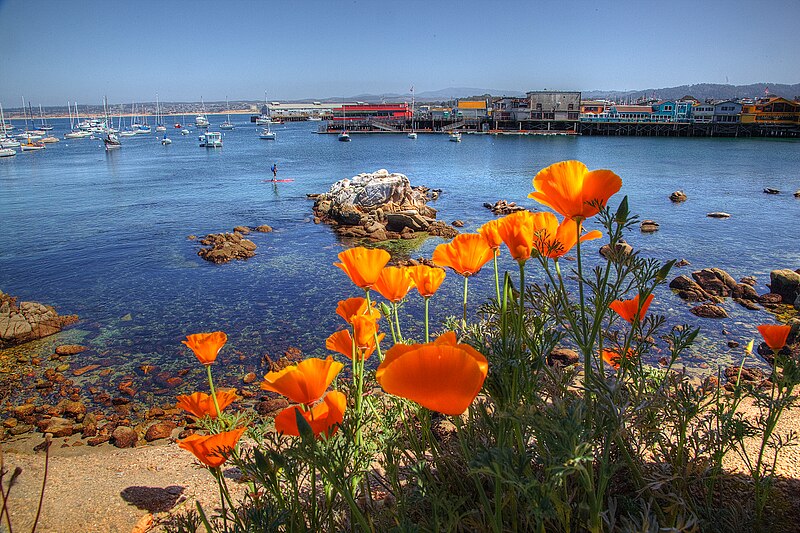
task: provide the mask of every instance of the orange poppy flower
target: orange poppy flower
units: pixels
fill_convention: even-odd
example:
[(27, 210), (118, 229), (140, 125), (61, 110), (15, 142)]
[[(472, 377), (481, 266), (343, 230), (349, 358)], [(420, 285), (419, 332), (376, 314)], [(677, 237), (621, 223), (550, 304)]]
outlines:
[(483, 224), (478, 230), (478, 233), (482, 235), (486, 240), (491, 248), (497, 253), (503, 241), (499, 233), (499, 220), (495, 219), (492, 219)]
[(409, 274), (414, 282), (419, 293), (425, 298), (430, 297), (436, 292), (446, 277), (446, 273), (443, 269), (422, 264), (409, 267)]
[(614, 370), (619, 370), (621, 366), (621, 355), (616, 351), (608, 349), (602, 349), (602, 359), (608, 364), (614, 368)]
[(789, 334), (791, 330), (791, 326), (787, 325), (761, 325), (757, 327), (767, 345), (774, 351), (777, 351), (783, 348), (786, 344)]
[(333, 264), (343, 270), (353, 282), (357, 286), (364, 289), (369, 289), (375, 284), (383, 268), (390, 259), (390, 255), (387, 251), (380, 249), (369, 249), (362, 247), (356, 247), (345, 250), (337, 255), (341, 263), (335, 263)]
[(217, 434), (202, 436), (195, 434), (177, 442), (180, 447), (193, 453), (198, 460), (207, 466), (213, 468), (218, 467), (224, 463), (239, 440), (246, 428), (242, 427), (237, 429)]
[[(535, 231), (534, 247), (541, 255), (553, 259), (558, 259), (570, 251), (577, 244), (578, 227), (574, 220), (566, 218), (559, 224), (556, 216), (548, 212), (544, 212), (535, 221)], [(602, 238), (602, 233), (596, 229), (581, 236), (580, 242)]]
[(358, 315), (370, 316), (375, 320), (380, 319), (380, 313), (375, 307), (375, 303), (371, 302), (372, 306), (367, 313), (367, 300), (361, 296), (339, 301), (337, 307), (336, 313), (340, 316), (347, 322), (352, 324), (353, 318)]
[[(196, 392), (190, 395), (180, 395), (176, 397), (178, 401), (176, 407), (186, 411), (198, 418), (202, 418), (207, 415), (213, 418), (217, 418), (217, 413), (212, 396), (201, 392)], [(236, 392), (232, 389), (216, 391), (216, 398), (221, 412), (229, 405), (237, 399)]]
[(549, 166), (539, 171), (533, 180), (533, 185), (536, 190), (527, 196), (545, 205), (550, 207), (565, 217), (571, 219), (585, 219), (595, 215), (600, 211), (597, 204), (605, 206), (610, 197), (621, 189), (622, 182), (621, 178), (610, 170), (597, 170), (591, 171), (581, 162), (572, 160), (559, 162)]
[(336, 361), (330, 356), (324, 360), (317, 358), (309, 358), (276, 372), (270, 372), (264, 376), (264, 380), (260, 385), (262, 389), (282, 394), (294, 402), (309, 405), (317, 400), (323, 395), (330, 384), (343, 367), (342, 363)]
[(526, 210), (512, 213), (497, 220), (498, 224), (497, 229), (499, 236), (509, 249), (512, 258), (517, 261), (527, 261), (530, 257), (533, 246), (535, 214)]
[(402, 300), (414, 286), (414, 283), (410, 276), (409, 267), (398, 267), (388, 266), (383, 268), (379, 277), (373, 288), (389, 301), (396, 303)]
[(450, 267), (462, 276), (471, 276), (477, 274), (484, 265), (494, 257), (494, 251), (484, 237), (479, 234), (459, 234), (448, 243), (439, 244), (434, 250), (432, 258), (435, 264), (442, 267)]
[(209, 365), (215, 361), (220, 350), (227, 341), (227, 335), (221, 331), (210, 333), (201, 333), (188, 335), (186, 341), (180, 341), (191, 349), (202, 364)]
[(638, 312), (640, 320), (643, 319), (655, 295), (650, 294), (645, 300), (641, 307), (641, 312), (639, 308), (640, 297), (638, 293), (633, 299), (625, 300), (615, 300), (609, 304), (609, 308), (614, 311), (627, 322), (632, 323)]
[(344, 412), (346, 408), (346, 398), (344, 394), (338, 391), (330, 391), (321, 401), (310, 410), (303, 410), (298, 406), (291, 406), (283, 410), (275, 417), (274, 422), (276, 431), (285, 435), (299, 436), (296, 414), (298, 410), (308, 423), (316, 437), (323, 433), (329, 437), (334, 434), (343, 420)]
[(432, 343), (409, 345), (397, 344), (386, 352), (386, 357), (376, 370), (376, 379), (386, 392), (411, 400), (429, 409), (450, 415), (462, 414), (474, 400), (481, 388), (488, 372), (488, 363), (485, 357), (472, 347), (464, 344), (457, 344), (454, 333), (447, 333)]

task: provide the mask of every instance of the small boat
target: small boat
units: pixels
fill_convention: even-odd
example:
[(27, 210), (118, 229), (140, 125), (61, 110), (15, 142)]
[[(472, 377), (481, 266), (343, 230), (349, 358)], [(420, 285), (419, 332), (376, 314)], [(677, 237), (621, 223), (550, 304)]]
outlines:
[(51, 144), (60, 142), (60, 140), (56, 137), (51, 135), (41, 139), (41, 142)]
[(415, 132), (411, 132), (406, 136), (410, 139), (417, 139), (417, 133)]
[(182, 129), (182, 127), (181, 123), (175, 123), (174, 126), (175, 129), (180, 129), (178, 130)]
[(64, 134), (64, 138), (67, 139), (75, 139), (88, 137), (92, 134), (90, 132), (82, 130), (75, 130)]
[(156, 94), (156, 127), (155, 132), (165, 132), (167, 128), (162, 124), (163, 116), (161, 112), (159, 103), (158, 94)]
[(186, 128), (183, 128), (181, 131), (181, 135), (187, 135), (191, 132)]
[(137, 135), (137, 132), (132, 130), (125, 130), (121, 132), (120, 131), (119, 136), (124, 137), (133, 137)]
[(232, 130), (234, 129), (234, 125), (230, 120), (230, 115), (229, 111), (230, 111), (229, 105), (227, 97), (226, 98), (226, 107), (228, 112), (227, 115), (226, 121), (221, 124), (220, 125), (220, 129), (223, 130)]
[(7, 157), (16, 155), (16, 151), (10, 148), (0, 148), (0, 157)]
[(342, 142), (350, 142), (351, 140), (350, 136), (346, 130), (343, 130), (338, 136), (338, 140)]
[(172, 140), (167, 137), (166, 133), (165, 133), (161, 141), (161, 144), (164, 145), (168, 145), (172, 143)]
[(120, 148), (121, 147), (121, 143), (118, 136), (114, 133), (108, 132), (103, 139), (105, 150), (107, 151)]
[(40, 134), (33, 131), (26, 131), (15, 136), (18, 140), (26, 141), (36, 141), (41, 140), (44, 135), (44, 131)]
[(310, 121), (322, 121), (322, 118), (318, 115), (310, 115), (307, 120)]
[(449, 141), (454, 142), (461, 142), (461, 133), (454, 132), (449, 135)]
[(12, 138), (0, 138), (0, 147), (3, 148), (16, 148), (20, 147), (21, 143), (18, 141)]
[(167, 128), (165, 127), (167, 126), (159, 125), (156, 128), (156, 132), (165, 132)]
[(207, 118), (203, 115), (198, 115), (195, 119), (195, 126), (199, 128), (208, 128), (209, 126), (209, 122)]
[(199, 138), (201, 147), (213, 148), (222, 147), (223, 144), (222, 139), (222, 134), (219, 132), (208, 132), (199, 136)]
[(133, 128), (134, 133), (139, 135), (144, 134), (149, 134), (153, 131), (152, 130), (150, 126), (146, 124), (135, 124), (134, 123)]
[(40, 142), (35, 142), (29, 141), (26, 143), (20, 145), (21, 151), (36, 151), (40, 150), (45, 149), (45, 145)]
[(276, 132), (272, 132), (269, 127), (262, 129), (262, 130), (259, 135), (260, 140), (261, 139), (268, 140), (276, 140)]

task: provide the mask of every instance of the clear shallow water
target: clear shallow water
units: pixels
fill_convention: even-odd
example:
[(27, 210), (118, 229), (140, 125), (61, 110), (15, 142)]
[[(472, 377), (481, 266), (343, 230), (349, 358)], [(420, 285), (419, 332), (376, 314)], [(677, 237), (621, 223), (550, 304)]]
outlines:
[[(338, 300), (358, 293), (332, 264), (343, 247), (327, 226), (313, 224), (308, 192), (323, 192), (338, 179), (383, 168), (408, 175), (412, 182), (445, 191), (434, 205), (444, 221), (464, 220), (464, 231), (473, 231), (492, 216), (481, 204), (503, 199), (538, 208), (527, 196), (534, 172), (558, 160), (579, 159), (592, 168), (609, 168), (620, 174), (633, 211), (662, 224), (659, 233), (645, 235), (633, 230), (627, 240), (644, 255), (660, 259), (685, 258), (693, 264), (672, 274), (717, 265), (737, 277), (755, 274), (762, 294), (772, 268), (800, 268), (800, 253), (796, 225), (800, 217), (800, 202), (790, 194), (800, 188), (800, 142), (779, 140), (594, 137), (564, 138), (465, 136), (460, 144), (439, 135), (422, 135), (415, 141), (399, 135), (354, 135), (351, 143), (339, 143), (335, 136), (315, 134), (316, 122), (276, 126), (277, 142), (258, 140), (258, 129), (244, 116), (235, 116), (236, 130), (224, 133), (224, 148), (213, 150), (198, 147), (196, 130), (186, 137), (170, 127), (171, 146), (162, 146), (158, 134), (123, 139), (123, 149), (106, 154), (99, 140), (64, 140), (41, 151), (0, 159), (0, 290), (23, 298), (53, 304), (62, 314), (77, 313), (83, 319), (67, 337), (78, 338), (91, 349), (72, 360), (73, 367), (100, 361), (133, 373), (142, 363), (173, 371), (195, 365), (180, 341), (187, 333), (223, 329), (231, 337), (220, 366), (233, 384), (246, 371), (260, 372), (262, 355), (279, 356), (289, 345), (322, 356), (325, 338), (341, 325), (334, 311)], [(755, 335), (755, 325), (773, 319), (768, 313), (748, 311), (729, 301), (724, 305), (732, 316), (724, 321), (699, 320), (688, 312), (689, 306), (664, 289), (659, 293), (653, 309), (668, 314), (670, 323), (702, 324), (705, 337), (694, 354), (701, 359), (715, 353), (711, 364), (726, 357), (728, 339), (745, 340)], [(197, 257), (198, 245), (185, 237), (263, 224), (274, 226), (274, 233), (250, 235), (258, 247), (256, 258), (215, 266)], [(459, 313), (461, 280), (451, 273), (431, 307), (434, 321)], [(471, 303), (492, 292), (492, 269), (485, 270), (471, 285)], [(279, 164), (279, 178), (294, 178), (293, 183), (263, 184), (273, 163)], [(690, 197), (684, 204), (671, 204), (667, 195), (680, 188)], [(411, 256), (429, 255), (441, 239), (431, 238)], [(413, 297), (405, 310), (420, 317), (421, 300)], [(724, 211), (733, 215), (724, 221), (705, 217), (709, 211)], [(67, 130), (66, 121), (54, 121), (59, 138)], [(784, 191), (775, 197), (761, 193), (765, 186)], [(587, 245), (589, 257), (596, 262), (598, 244)]]

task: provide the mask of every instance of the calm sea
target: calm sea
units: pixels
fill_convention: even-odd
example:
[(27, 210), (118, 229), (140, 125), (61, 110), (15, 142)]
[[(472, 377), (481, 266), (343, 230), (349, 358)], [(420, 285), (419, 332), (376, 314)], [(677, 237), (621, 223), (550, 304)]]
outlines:
[[(22, 299), (51, 303), (63, 314), (80, 314), (81, 322), (53, 341), (85, 343), (91, 350), (72, 358), (73, 368), (95, 362), (109, 364), (146, 382), (138, 366), (149, 364), (169, 372), (196, 365), (180, 341), (188, 333), (221, 329), (231, 338), (218, 368), (233, 385), (248, 371), (263, 372), (262, 356), (280, 356), (289, 346), (322, 356), (325, 338), (341, 325), (334, 312), (338, 300), (359, 293), (333, 264), (343, 246), (326, 226), (313, 224), (308, 193), (325, 192), (335, 180), (383, 168), (408, 175), (412, 183), (444, 190), (435, 205), (443, 221), (464, 220), (464, 231), (473, 231), (492, 216), (481, 204), (502, 199), (536, 207), (527, 197), (535, 172), (556, 161), (578, 158), (592, 168), (610, 168), (623, 178), (623, 192), (611, 202), (615, 204), (627, 193), (634, 213), (662, 224), (655, 235), (631, 231), (628, 241), (646, 257), (688, 259), (692, 266), (674, 271), (674, 275), (705, 267), (722, 267), (734, 276), (756, 275), (759, 293), (766, 292), (770, 269), (800, 267), (800, 245), (797, 237), (800, 203), (791, 193), (800, 188), (800, 142), (781, 140), (602, 137), (504, 137), (465, 135), (459, 144), (439, 135), (420, 135), (416, 141), (400, 135), (354, 135), (352, 143), (340, 143), (335, 136), (315, 134), (317, 122), (276, 126), (276, 142), (259, 140), (257, 127), (238, 115), (235, 131), (225, 132), (223, 149), (199, 148), (195, 129), (186, 137), (170, 126), (171, 145), (163, 147), (157, 134), (122, 139), (123, 148), (106, 154), (99, 140), (64, 140), (43, 150), (0, 160), (0, 289)], [(755, 335), (755, 325), (774, 320), (767, 312), (746, 310), (729, 301), (724, 304), (731, 317), (720, 321), (697, 319), (688, 312), (689, 306), (665, 289), (658, 292), (654, 310), (667, 314), (670, 322), (700, 324), (705, 332), (690, 362), (715, 364), (737, 357), (727, 346), (727, 340), (747, 341)], [(258, 254), (247, 261), (215, 266), (197, 257), (198, 245), (186, 236), (233, 230), (234, 225), (273, 225), (274, 233), (252, 235)], [(459, 313), (461, 282), (450, 272), (440, 295), (431, 302), (434, 322)], [(472, 285), (472, 305), (491, 292), (492, 269), (486, 269)], [(409, 255), (427, 257), (441, 240), (432, 237)], [(264, 183), (274, 162), (289, 183)], [(419, 298), (412, 298), (403, 311), (418, 318), (423, 307)], [(672, 205), (667, 196), (681, 188), (690, 200)], [(711, 210), (731, 213), (725, 221), (705, 217)], [(56, 120), (54, 134), (61, 138), (69, 124)], [(587, 254), (596, 262), (598, 244), (590, 243)], [(761, 193), (765, 186), (782, 190), (780, 196)], [(191, 390), (195, 384), (192, 379), (181, 390)], [(214, 126), (224, 118), (211, 116)]]

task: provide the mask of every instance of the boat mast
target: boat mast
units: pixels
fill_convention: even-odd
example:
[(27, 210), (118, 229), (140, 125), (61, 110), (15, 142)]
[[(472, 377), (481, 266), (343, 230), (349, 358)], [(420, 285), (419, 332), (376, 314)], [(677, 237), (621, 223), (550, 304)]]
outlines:
[(25, 120), (25, 130), (28, 131), (29, 129), (28, 121), (27, 112), (25, 105), (24, 96), (22, 96), (22, 104), (23, 112)]
[(7, 135), (6, 125), (3, 112), (2, 103), (0, 103), (0, 122), (2, 129), (3, 137), (6, 137)]

